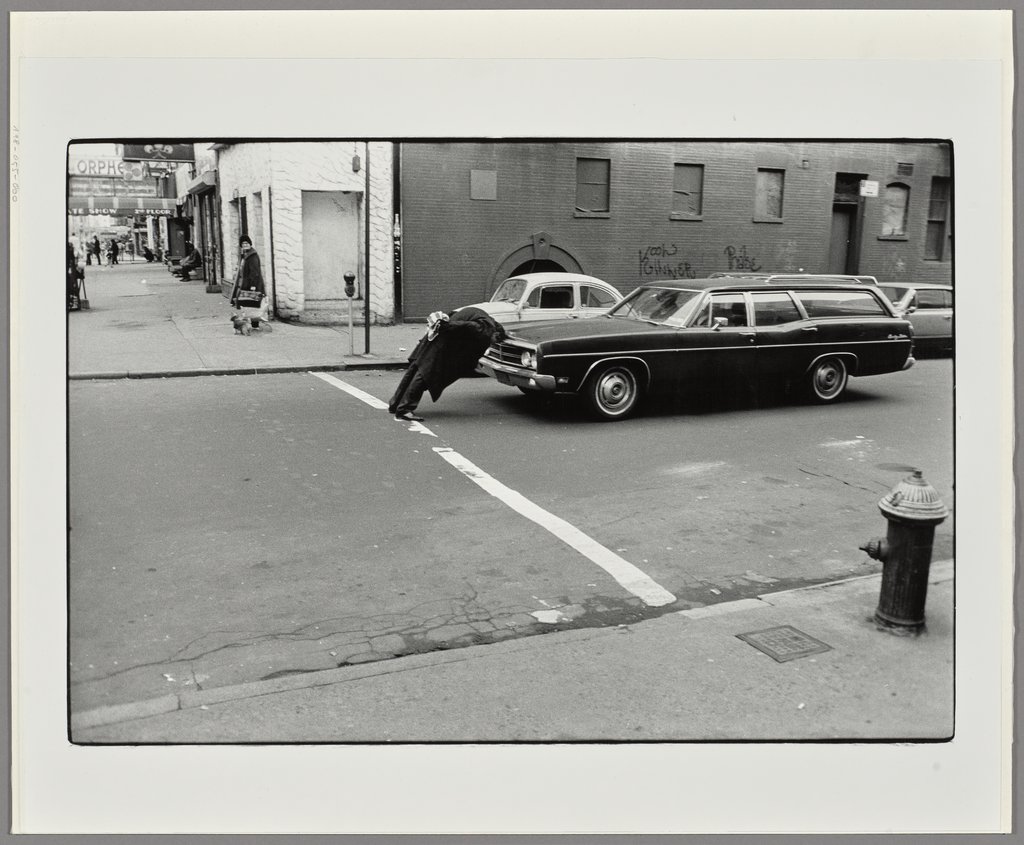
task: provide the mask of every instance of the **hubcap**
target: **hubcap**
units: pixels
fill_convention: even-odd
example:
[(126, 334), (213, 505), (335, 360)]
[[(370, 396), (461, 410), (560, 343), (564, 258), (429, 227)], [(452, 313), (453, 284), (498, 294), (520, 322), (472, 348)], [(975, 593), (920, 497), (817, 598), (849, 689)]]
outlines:
[(819, 367), (816, 374), (816, 386), (819, 394), (826, 398), (831, 396), (841, 387), (842, 381), (842, 370), (839, 364), (829, 362)]
[(614, 409), (628, 403), (632, 394), (632, 384), (627, 375), (620, 372), (614, 372), (606, 375), (601, 381), (599, 388), (599, 394), (602, 404), (609, 408)]

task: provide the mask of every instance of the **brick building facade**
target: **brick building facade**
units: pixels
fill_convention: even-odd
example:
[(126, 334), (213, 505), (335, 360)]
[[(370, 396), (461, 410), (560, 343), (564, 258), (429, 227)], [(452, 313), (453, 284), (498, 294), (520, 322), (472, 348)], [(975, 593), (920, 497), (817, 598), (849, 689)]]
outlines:
[(722, 269), (858, 273), (878, 276), (879, 281), (952, 282), (952, 153), (948, 144), (908, 142), (558, 142), (404, 142), (399, 149), (402, 240), (400, 293), (404, 318), (417, 320), (434, 310), (486, 299), (501, 280), (519, 271), (560, 269), (597, 275), (626, 292), (641, 282), (659, 278), (700, 277)]

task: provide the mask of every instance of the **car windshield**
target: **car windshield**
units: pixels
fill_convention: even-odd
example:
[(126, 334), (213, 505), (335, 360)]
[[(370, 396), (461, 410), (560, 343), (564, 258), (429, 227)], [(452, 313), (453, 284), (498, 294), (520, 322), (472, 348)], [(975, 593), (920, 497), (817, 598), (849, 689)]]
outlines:
[(645, 287), (637, 289), (610, 311), (608, 315), (679, 327), (683, 326), (689, 318), (700, 295), (699, 291), (670, 288)]
[(525, 279), (511, 278), (504, 281), (498, 288), (492, 296), (490, 302), (517, 302), (521, 299), (527, 283)]

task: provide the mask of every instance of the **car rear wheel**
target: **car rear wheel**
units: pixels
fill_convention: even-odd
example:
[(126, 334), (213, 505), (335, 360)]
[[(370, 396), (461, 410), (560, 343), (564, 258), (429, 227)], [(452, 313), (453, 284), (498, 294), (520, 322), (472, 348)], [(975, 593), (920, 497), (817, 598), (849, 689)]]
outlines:
[(591, 409), (598, 418), (605, 420), (616, 420), (625, 418), (635, 409), (640, 395), (639, 383), (633, 370), (623, 364), (613, 364), (595, 370), (588, 379), (585, 391), (586, 398)]
[(813, 365), (808, 377), (808, 392), (811, 400), (820, 403), (828, 403), (836, 401), (844, 391), (848, 380), (848, 372), (845, 362), (839, 357), (830, 356), (820, 360)]

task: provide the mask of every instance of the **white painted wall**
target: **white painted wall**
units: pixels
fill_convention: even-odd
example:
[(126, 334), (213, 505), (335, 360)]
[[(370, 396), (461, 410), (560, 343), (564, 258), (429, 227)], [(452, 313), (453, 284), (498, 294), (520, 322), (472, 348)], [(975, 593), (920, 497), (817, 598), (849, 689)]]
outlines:
[[(256, 142), (232, 145), (219, 151), (218, 164), (225, 257), (225, 280), (233, 281), (238, 262), (237, 242), (239, 231), (234, 192), (247, 198), (250, 233), (263, 264), (268, 293), (271, 289), (272, 270), (276, 289), (276, 312), (283, 316), (300, 316), (308, 307), (319, 312), (335, 310), (347, 315), (348, 301), (310, 302), (307, 307), (303, 271), (302, 191), (353, 191), (362, 197), (365, 187), (366, 146), (363, 142)], [(392, 144), (388, 142), (370, 143), (370, 310), (373, 323), (394, 322), (393, 254), (392, 249)], [(252, 231), (257, 224), (254, 195), (259, 193), (262, 206), (260, 233)], [(365, 311), (362, 298), (354, 302), (360, 318)], [(352, 165), (354, 155), (360, 156), (360, 170), (354, 173)], [(359, 249), (362, 256), (365, 239), (361, 232)], [(359, 275), (364, 273), (365, 258), (360, 262)], [(273, 269), (269, 251), (273, 245)]]

